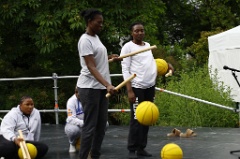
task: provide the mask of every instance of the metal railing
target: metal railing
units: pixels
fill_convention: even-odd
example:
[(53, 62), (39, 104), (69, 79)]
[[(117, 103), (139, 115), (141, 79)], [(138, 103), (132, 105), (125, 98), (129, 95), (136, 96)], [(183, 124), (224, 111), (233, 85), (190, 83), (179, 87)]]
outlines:
[[(9, 81), (28, 80), (38, 80), (49, 79), (53, 79), (54, 83), (54, 88), (53, 86), (54, 92), (54, 100), (55, 102), (54, 109), (44, 109), (38, 111), (45, 113), (48, 112), (55, 112), (55, 118), (56, 124), (59, 124), (59, 120), (58, 116), (59, 112), (67, 112), (66, 109), (59, 109), (58, 102), (58, 87), (57, 83), (58, 79), (65, 79), (74, 78), (78, 78), (78, 76), (58, 76), (55, 72), (54, 74), (53, 72), (52, 77), (30, 77), (12, 78), (0, 78), (0, 82), (3, 81)], [(225, 109), (230, 110), (236, 113), (239, 113), (239, 122), (240, 120), (240, 113), (239, 109), (234, 108), (211, 102), (207, 101), (201, 99), (186, 95), (170, 91), (159, 88), (156, 87), (155, 90), (162, 92), (168, 93), (174, 95), (189, 99), (193, 100), (207, 104), (221, 108)], [(108, 109), (108, 112), (130, 112), (130, 109)], [(118, 77), (123, 75), (121, 74), (112, 74), (109, 76), (114, 77)], [(0, 110), (0, 113), (6, 113), (11, 110)]]
[[(0, 82), (3, 81), (14, 81), (31, 80), (46, 80), (52, 79), (54, 82), (54, 87), (53, 85), (54, 93), (54, 103), (55, 101), (54, 108), (52, 109), (44, 109), (38, 111), (45, 113), (48, 112), (55, 112), (55, 119), (57, 126), (59, 123), (59, 117), (58, 119), (59, 112), (67, 112), (66, 109), (59, 109), (58, 102), (58, 79), (66, 79), (73, 78), (77, 78), (80, 76), (59, 76), (55, 73), (53, 73), (52, 76), (46, 77), (29, 77), (11, 78), (0, 78)], [(130, 109), (108, 109), (108, 112), (130, 112)], [(112, 74), (109, 76), (114, 77), (118, 77), (123, 75), (121, 74)], [(6, 113), (10, 111), (11, 110), (0, 110), (0, 113)]]

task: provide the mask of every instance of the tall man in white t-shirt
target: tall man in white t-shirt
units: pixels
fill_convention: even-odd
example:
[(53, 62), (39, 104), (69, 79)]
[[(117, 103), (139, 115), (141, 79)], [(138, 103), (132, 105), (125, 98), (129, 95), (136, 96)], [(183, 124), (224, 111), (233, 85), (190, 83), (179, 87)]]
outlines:
[[(145, 150), (147, 143), (148, 134), (149, 126), (145, 126), (140, 124), (137, 120), (135, 115), (135, 111), (138, 103), (145, 101), (149, 101), (153, 102), (155, 95), (155, 85), (157, 74), (157, 69), (155, 61), (151, 50), (145, 52), (128, 57), (123, 59), (122, 63), (122, 70), (123, 76), (125, 80), (133, 74), (137, 75), (131, 82), (127, 83), (127, 87), (128, 97), (130, 104), (131, 114), (130, 127), (128, 139), (128, 145), (127, 147), (129, 151), (129, 159), (135, 159), (139, 156), (151, 157), (152, 155)], [(120, 56), (133, 52), (150, 47), (150, 44), (142, 40), (144, 39), (145, 33), (143, 24), (138, 22), (132, 24), (130, 28), (132, 40), (126, 43), (122, 48)]]

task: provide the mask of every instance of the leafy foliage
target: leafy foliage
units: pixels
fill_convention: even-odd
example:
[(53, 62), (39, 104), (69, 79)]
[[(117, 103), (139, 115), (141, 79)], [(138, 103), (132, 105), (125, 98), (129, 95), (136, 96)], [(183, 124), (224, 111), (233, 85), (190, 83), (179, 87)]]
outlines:
[[(215, 106), (207, 103), (219, 104), (231, 108), (235, 108), (234, 104), (230, 98), (230, 90), (224, 91), (224, 85), (221, 84), (217, 85), (209, 78), (207, 66), (203, 68), (187, 73), (180, 73), (181, 80), (177, 82), (176, 80), (172, 80), (168, 81), (167, 86), (162, 84), (159, 80), (157, 87), (162, 88), (166, 87), (166, 91), (164, 92), (157, 91), (156, 94), (155, 104), (158, 106), (160, 113), (159, 119), (156, 125), (165, 126), (172, 126), (195, 127), (201, 126), (204, 127), (234, 127), (238, 126), (238, 114), (232, 111)], [(116, 120), (122, 124), (128, 124), (130, 118), (129, 114), (125, 113), (113, 113), (112, 115)], [(121, 98), (121, 102), (113, 107), (118, 109), (129, 108), (126, 96)], [(194, 100), (189, 98), (196, 98), (199, 100)]]
[[(98, 8), (103, 12), (104, 20), (104, 29), (100, 36), (102, 41), (107, 48), (109, 53), (119, 53), (121, 48), (120, 42), (121, 38), (129, 36), (129, 25), (135, 21), (141, 21), (145, 23), (146, 35), (145, 40), (153, 45), (157, 45), (159, 49), (153, 50), (155, 58), (164, 58), (174, 66), (175, 70), (175, 77), (170, 80), (162, 78), (158, 80), (164, 87), (174, 89), (173, 85), (179, 83), (188, 85), (189, 83), (181, 83), (185, 78), (191, 82), (190, 77), (186, 76), (191, 72), (192, 75), (197, 76), (192, 71), (199, 72), (198, 68), (205, 65), (208, 57), (207, 42), (207, 36), (229, 29), (239, 24), (239, 18), (240, 12), (239, 10), (240, 0), (235, 1), (225, 0), (220, 3), (213, 0), (204, 1), (198, 0), (193, 1), (185, 0), (168, 1), (164, 0), (150, 0), (146, 1), (140, 0), (131, 0), (133, 1), (119, 0), (112, 1), (106, 0), (70, 0), (51, 0), (47, 1), (25, 0), (18, 1), (8, 0), (1, 0), (0, 5), (0, 70), (1, 78), (51, 76), (53, 72), (60, 75), (78, 75), (80, 70), (79, 60), (77, 46), (78, 39), (85, 30), (85, 23), (79, 13), (86, 8)], [(47, 109), (54, 107), (54, 100), (52, 86), (52, 82), (38, 81), (4, 82), (0, 82), (0, 104), (2, 109), (9, 109), (16, 105), (18, 97), (26, 93), (34, 97), (39, 108)], [(76, 82), (76, 78), (75, 79), (59, 80), (59, 107), (64, 108), (67, 99), (73, 94)], [(117, 107), (121, 108), (127, 106), (126, 97), (121, 97), (124, 92), (124, 88), (119, 95), (111, 99), (111, 107)], [(129, 115), (122, 113), (113, 113), (110, 118), (116, 122), (127, 124)], [(121, 73), (121, 68), (120, 64), (110, 64), (111, 73)], [(54, 121), (54, 115), (43, 114), (43, 121)], [(123, 80), (120, 78), (112, 78), (114, 86)], [(193, 58), (185, 61), (186, 53), (192, 53)], [(186, 110), (198, 116), (197, 109)], [(184, 92), (182, 87), (175, 91), (183, 91), (183, 93), (197, 93), (195, 92)], [(61, 115), (60, 120), (64, 122), (65, 115)], [(195, 106), (195, 101), (187, 103)], [(201, 122), (196, 121), (196, 126)], [(206, 83), (199, 83), (204, 86)], [(116, 104), (123, 101), (123, 104)], [(166, 104), (171, 101), (165, 101)], [(199, 85), (198, 89), (203, 86)], [(178, 103), (183, 100), (174, 102)]]
[[(213, 105), (200, 102), (187, 98), (180, 96), (173, 95), (166, 93), (158, 92), (156, 102), (160, 110), (159, 125), (185, 126), (225, 127), (234, 127), (238, 125), (238, 115), (233, 113), (234, 112), (221, 108), (217, 107)], [(166, 89), (172, 92), (180, 93), (182, 95), (188, 95), (188, 96), (219, 104), (234, 108), (234, 104), (230, 98), (230, 90), (226, 91), (223, 91), (224, 85), (220, 84), (216, 85), (209, 77), (207, 66), (205, 64), (204, 68), (196, 70), (186, 73), (180, 73), (181, 80), (177, 82), (174, 80), (168, 82)], [(161, 85), (158, 86), (161, 87)]]
[(201, 66), (202, 66), (208, 62), (209, 51), (208, 50), (208, 37), (212, 35), (218, 34), (219, 33), (224, 31), (219, 29), (221, 28), (217, 28), (216, 31), (206, 32), (201, 32), (201, 36), (198, 40), (198, 41), (193, 43), (190, 47), (187, 48), (187, 52), (190, 52), (192, 56), (196, 59), (196, 65)]

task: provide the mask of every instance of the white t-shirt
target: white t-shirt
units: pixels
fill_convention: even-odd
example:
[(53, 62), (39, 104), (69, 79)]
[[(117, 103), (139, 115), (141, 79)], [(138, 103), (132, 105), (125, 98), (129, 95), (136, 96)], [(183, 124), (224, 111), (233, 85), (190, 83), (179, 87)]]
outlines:
[(78, 77), (77, 86), (80, 88), (86, 88), (101, 89), (105, 89), (107, 88), (100, 83), (95, 79), (95, 78), (90, 72), (87, 67), (84, 58), (84, 56), (91, 55), (93, 55), (96, 65), (97, 69), (104, 79), (110, 83), (111, 83), (109, 68), (108, 57), (107, 50), (105, 46), (102, 43), (97, 35), (93, 36), (91, 36), (87, 34), (83, 34), (80, 38), (78, 44), (78, 48), (80, 60), (81, 67), (82, 67), (79, 78)]
[[(156, 82), (157, 72), (156, 62), (155, 61), (151, 50), (144, 52), (125, 58), (124, 57), (122, 63), (121, 61), (122, 68), (122, 72), (124, 79), (125, 80), (131, 76), (132, 74), (136, 74), (136, 77), (131, 81), (132, 87), (137, 88), (141, 88), (145, 89), (154, 86)], [(142, 46), (136, 44), (131, 41), (128, 41), (122, 48), (120, 56), (133, 52), (141, 50), (150, 47), (150, 43), (144, 42), (146, 44)]]

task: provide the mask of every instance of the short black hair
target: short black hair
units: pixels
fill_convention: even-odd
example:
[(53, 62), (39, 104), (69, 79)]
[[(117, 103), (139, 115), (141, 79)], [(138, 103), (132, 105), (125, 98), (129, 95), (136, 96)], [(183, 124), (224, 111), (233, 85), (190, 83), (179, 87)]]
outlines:
[(90, 20), (94, 19), (95, 15), (102, 15), (102, 12), (97, 9), (93, 8), (88, 8), (90, 9), (83, 10), (81, 13), (81, 15), (84, 19), (87, 25), (88, 20)]
[(19, 104), (21, 104), (25, 101), (24, 100), (28, 99), (32, 99), (33, 98), (27, 95), (23, 96), (22, 96), (19, 102)]
[(144, 26), (143, 22), (137, 21), (139, 22), (135, 22), (130, 25), (129, 30), (132, 31), (133, 27), (136, 25), (143, 25)]

